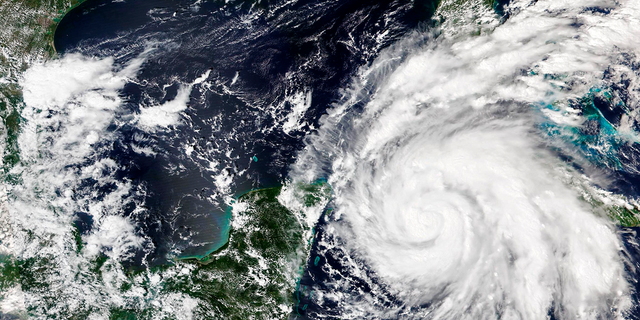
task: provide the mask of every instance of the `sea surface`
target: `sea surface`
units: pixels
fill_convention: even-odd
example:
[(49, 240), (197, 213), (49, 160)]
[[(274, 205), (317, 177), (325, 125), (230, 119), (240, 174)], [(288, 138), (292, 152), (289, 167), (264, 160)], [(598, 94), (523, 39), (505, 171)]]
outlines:
[(314, 319), (366, 318), (375, 319), (581, 319), (638, 318), (638, 224), (640, 183), (639, 90), (640, 5), (631, 0), (557, 1), (442, 1), (436, 12), (436, 1), (87, 1), (66, 14), (55, 32), (55, 46), (60, 59), (28, 70), (25, 77), (25, 127), (20, 137), (22, 156), (36, 165), (24, 168), (15, 203), (15, 212), (48, 212), (50, 202), (77, 226), (86, 243), (82, 258), (102, 254), (133, 268), (168, 265), (176, 259), (206, 256), (228, 242), (232, 219), (230, 208), (241, 194), (260, 188), (325, 183), (331, 186), (331, 200), (321, 215), (298, 217), (314, 228), (308, 260), (300, 272), (293, 310), (294, 317)]
[[(135, 217), (136, 223), (153, 241), (153, 253), (140, 253), (155, 263), (162, 263), (170, 256), (202, 256), (219, 248), (227, 241), (229, 229), (229, 199), (249, 190), (280, 185), (285, 181), (288, 168), (303, 145), (303, 138), (316, 127), (321, 116), (341, 95), (340, 90), (348, 84), (357, 69), (374, 59), (379, 51), (412, 30), (426, 26), (434, 10), (434, 4), (428, 1), (407, 2), (389, 1), (230, 1), (118, 1), (88, 0), (67, 14), (56, 29), (54, 46), (61, 56), (75, 54), (100, 59), (112, 57), (116, 68), (140, 57), (144, 59), (134, 81), (128, 82), (119, 93), (125, 102), (107, 129), (118, 136), (101, 156), (116, 161), (115, 179), (125, 179), (145, 189), (144, 204), (146, 213)], [(185, 104), (178, 123), (163, 123), (168, 111), (146, 115), (143, 109), (172, 102)], [(83, 232), (91, 232), (91, 216), (78, 211), (78, 222)], [(103, 197), (114, 190), (110, 185), (99, 187), (98, 192)], [(179, 92), (198, 78), (200, 82), (190, 86), (185, 98)], [(147, 117), (131, 124), (131, 118), (141, 114)], [(137, 209), (132, 206), (124, 210), (124, 216)], [(85, 188), (95, 188), (91, 181), (87, 181)]]

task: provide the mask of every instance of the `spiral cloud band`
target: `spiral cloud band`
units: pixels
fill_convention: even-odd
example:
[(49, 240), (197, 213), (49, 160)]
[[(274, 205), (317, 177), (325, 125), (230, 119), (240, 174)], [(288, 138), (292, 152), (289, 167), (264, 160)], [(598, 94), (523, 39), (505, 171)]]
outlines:
[(487, 26), (479, 35), (467, 36), (449, 32), (446, 22), (427, 46), (419, 34), (391, 49), (360, 74), (345, 102), (331, 110), (318, 134), (311, 138), (295, 170), (294, 179), (312, 179), (325, 174), (334, 191), (333, 206), (321, 246), (327, 254), (338, 240), (349, 248), (340, 258), (342, 266), (360, 274), (371, 273), (399, 305), (393, 312), (364, 293), (344, 290), (355, 287), (328, 264), (324, 271), (334, 277), (317, 290), (316, 304), (331, 303), (342, 307), (343, 318), (471, 319), (597, 319), (624, 318), (630, 306), (631, 289), (626, 277), (619, 239), (612, 221), (594, 211), (562, 177), (573, 172), (547, 147), (549, 143), (536, 128), (540, 122), (580, 123), (580, 114), (567, 103), (587, 94), (591, 88), (601, 85), (604, 70), (620, 75), (630, 70), (620, 56), (635, 57), (639, 32), (640, 5), (635, 1), (538, 1), (514, 1), (510, 7), (512, 16), (501, 25), (490, 18), (470, 18), (466, 23), (479, 25), (478, 19)]
[(435, 318), (494, 318), (497, 313), (504, 318), (544, 319), (553, 302), (560, 303), (566, 312), (583, 318), (608, 312), (610, 302), (625, 294), (626, 288), (616, 235), (606, 221), (592, 214), (549, 170), (543, 161), (550, 157), (526, 139), (527, 133), (517, 126), (510, 127), (507, 121), (496, 121), (470, 129), (448, 132), (441, 128), (420, 126), (440, 118), (426, 111), (424, 117), (412, 126), (416, 132), (398, 142), (380, 142), (365, 153), (349, 176), (349, 188), (338, 188), (336, 205), (353, 230), (356, 249), (365, 253), (366, 258), (380, 277), (390, 283), (404, 300), (419, 305), (446, 296), (434, 311)]

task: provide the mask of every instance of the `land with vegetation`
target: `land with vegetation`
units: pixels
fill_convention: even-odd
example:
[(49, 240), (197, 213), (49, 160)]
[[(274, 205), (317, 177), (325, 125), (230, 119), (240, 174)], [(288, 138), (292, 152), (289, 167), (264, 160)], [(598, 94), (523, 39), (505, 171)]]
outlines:
[[(53, 40), (56, 25), (68, 10), (79, 4), (83, 0), (0, 0), (0, 101), (0, 145), (3, 183), (0, 187), (0, 303), (3, 298), (2, 294), (16, 290), (40, 299), (32, 304), (27, 301), (24, 312), (12, 315), (0, 314), (0, 319), (27, 318), (33, 315), (52, 315), (51, 310), (55, 310), (55, 319), (88, 319), (91, 315), (108, 312), (110, 319), (145, 319), (162, 312), (163, 307), (152, 304), (153, 297), (171, 297), (175, 294), (193, 298), (197, 305), (193, 310), (196, 318), (223, 319), (285, 319), (295, 304), (293, 296), (298, 275), (307, 258), (310, 227), (301, 220), (302, 212), (294, 212), (279, 202), (281, 187), (257, 190), (239, 197), (238, 201), (247, 207), (234, 213), (234, 221), (228, 244), (205, 258), (177, 261), (173, 264), (148, 270), (126, 270), (117, 281), (106, 277), (119, 267), (117, 263), (101, 255), (77, 271), (76, 280), (96, 284), (95, 291), (103, 296), (120, 295), (123, 300), (117, 304), (105, 298), (103, 306), (106, 310), (98, 308), (90, 301), (64, 306), (64, 289), (51, 282), (51, 276), (59, 266), (45, 257), (18, 260), (2, 250), (3, 243), (11, 234), (8, 221), (6, 183), (13, 183), (12, 169), (20, 160), (17, 138), (21, 124), (22, 95), (20, 84), (21, 75), (30, 66), (56, 57)], [(585, 193), (584, 199), (597, 208), (607, 207), (605, 212), (624, 226), (640, 226), (640, 213), (636, 207), (623, 205), (626, 201), (606, 204), (600, 197)], [(302, 208), (322, 208), (330, 196), (329, 186), (324, 182), (301, 187)], [(461, 7), (465, 0), (444, 0), (441, 4), (450, 13)], [(81, 256), (84, 243), (76, 229), (75, 251)], [(117, 283), (116, 292), (100, 291), (113, 287), (112, 282)], [(470, 32), (482, 33), (484, 29), (475, 26)], [(457, 14), (451, 13), (447, 21), (454, 21)], [(496, 8), (496, 2), (489, 0), (488, 4)]]

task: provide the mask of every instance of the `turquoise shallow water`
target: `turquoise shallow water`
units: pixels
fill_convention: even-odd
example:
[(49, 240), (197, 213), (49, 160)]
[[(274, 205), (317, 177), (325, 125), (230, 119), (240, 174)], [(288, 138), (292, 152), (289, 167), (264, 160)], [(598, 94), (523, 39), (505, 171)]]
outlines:
[[(62, 55), (76, 53), (99, 58), (113, 58), (116, 70), (136, 58), (145, 57), (136, 79), (126, 85), (120, 94), (126, 102), (117, 113), (113, 126), (108, 129), (118, 137), (112, 142), (105, 142), (96, 158), (112, 158), (117, 164), (113, 180), (127, 179), (140, 188), (138, 203), (144, 203), (144, 213), (135, 215), (134, 222), (150, 243), (147, 247), (154, 251), (137, 254), (158, 264), (167, 262), (166, 257), (202, 257), (222, 247), (228, 239), (230, 214), (223, 198), (251, 190), (280, 185), (287, 176), (288, 168), (304, 145), (303, 138), (318, 126), (318, 121), (328, 107), (340, 97), (340, 91), (358, 67), (372, 60), (380, 50), (430, 18), (434, 8), (434, 1), (400, 2), (388, 1), (365, 3), (356, 1), (322, 2), (300, 1), (262, 4), (256, 8), (251, 1), (208, 1), (202, 2), (157, 0), (128, 2), (88, 0), (68, 13), (59, 24), (55, 36), (55, 46)], [(130, 123), (144, 109), (174, 101), (181, 88), (206, 74), (205, 80), (193, 86), (180, 117), (180, 123), (160, 130), (149, 130)], [(308, 105), (301, 114), (290, 117), (299, 96), (309, 97)], [(96, 191), (102, 197), (112, 193), (114, 188), (107, 186)], [(86, 215), (83, 233), (91, 232), (91, 218)], [(232, 183), (220, 190), (217, 182), (227, 179)], [(137, 207), (123, 207), (123, 214), (129, 216)], [(85, 181), (83, 186), (87, 191), (95, 187), (93, 181)], [(154, 154), (137, 152), (140, 148), (152, 149)], [(289, 123), (292, 129), (283, 131), (284, 123)]]
[(219, 226), (220, 226), (220, 230), (217, 236), (219, 240), (214, 242), (207, 246), (203, 246), (201, 250), (202, 253), (189, 255), (183, 255), (178, 257), (178, 259), (195, 259), (200, 260), (206, 257), (224, 247), (228, 243), (231, 229), (231, 221), (232, 215), (231, 208), (226, 210), (224, 215), (213, 215), (216, 219)]

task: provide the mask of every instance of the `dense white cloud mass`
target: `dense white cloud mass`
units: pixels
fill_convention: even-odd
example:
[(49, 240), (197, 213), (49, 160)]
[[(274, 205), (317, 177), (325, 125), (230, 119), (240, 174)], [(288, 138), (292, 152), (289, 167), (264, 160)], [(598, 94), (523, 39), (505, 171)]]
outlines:
[[(640, 47), (640, 0), (515, 0), (508, 6), (509, 18), (503, 21), (481, 0), (444, 0), (436, 16), (447, 18), (431, 31), (412, 34), (381, 53), (378, 59), (361, 70), (352, 87), (345, 91), (345, 100), (331, 109), (293, 167), (293, 182), (284, 188), (278, 199), (312, 226), (323, 216), (319, 256), (332, 253), (345, 270), (334, 269), (328, 264), (319, 266), (332, 278), (313, 294), (316, 303), (334, 306), (344, 319), (548, 319), (623, 319), (632, 307), (633, 288), (626, 273), (622, 244), (613, 222), (585, 200), (584, 187), (591, 181), (557, 156), (561, 153), (581, 164), (590, 161), (563, 139), (586, 121), (576, 102), (613, 82), (628, 82), (628, 106), (638, 104), (637, 66)], [(208, 90), (210, 70), (191, 82), (176, 81), (161, 88), (176, 88), (175, 98), (160, 103), (152, 99), (126, 110), (122, 94), (128, 82), (134, 82), (149, 50), (125, 65), (118, 65), (113, 58), (97, 59), (73, 54), (29, 68), (20, 83), (25, 95), (18, 141), (20, 160), (6, 176), (20, 182), (7, 185), (0, 195), (3, 204), (0, 252), (22, 260), (33, 259), (50, 265), (41, 275), (48, 289), (26, 294), (19, 285), (2, 294), (1, 312), (18, 312), (31, 307), (36, 318), (45, 318), (50, 300), (59, 314), (71, 314), (86, 307), (95, 319), (107, 318), (113, 308), (155, 310), (158, 319), (170, 314), (191, 318), (199, 300), (185, 295), (162, 293), (163, 280), (183, 271), (174, 269), (129, 275), (121, 263), (153, 250), (153, 243), (134, 222), (145, 213), (145, 186), (118, 177), (119, 163), (109, 155), (119, 138), (117, 126), (131, 126), (151, 134), (189, 123), (185, 114), (194, 89)], [(314, 88), (291, 91), (280, 105), (292, 108), (276, 122), (287, 135), (302, 132)], [(331, 209), (323, 217), (324, 202), (309, 208), (303, 192), (295, 188), (298, 182), (315, 182), (326, 177), (333, 190)], [(208, 171), (217, 173), (211, 180), (228, 203), (232, 203), (233, 172), (212, 160)], [(629, 109), (615, 129), (619, 143), (636, 143), (637, 112)], [(134, 135), (130, 150), (153, 158), (157, 150), (136, 144), (142, 135)], [(91, 218), (91, 226), (81, 233), (73, 228), (81, 213)], [(180, 147), (188, 158), (198, 153), (192, 144)], [(541, 125), (557, 128), (557, 136), (547, 136)], [(608, 156), (607, 144), (588, 146)], [(246, 225), (246, 217), (232, 221), (236, 230)], [(367, 290), (361, 290), (354, 279), (362, 280)], [(235, 203), (235, 214), (246, 205)], [(298, 269), (297, 261), (288, 269)]]
[(194, 85), (203, 83), (209, 76), (211, 70), (209, 70), (189, 84), (181, 85), (175, 98), (158, 106), (142, 107), (140, 113), (137, 117), (139, 126), (150, 131), (153, 131), (157, 128), (165, 128), (171, 125), (177, 125), (180, 120), (180, 113), (186, 110), (192, 90)]
[[(150, 271), (134, 276), (128, 275), (122, 262), (131, 259), (136, 253), (152, 249), (153, 245), (147, 236), (141, 233), (134, 220), (136, 216), (145, 214), (144, 197), (145, 189), (117, 176), (119, 163), (107, 156), (119, 134), (109, 126), (123, 125), (117, 114), (125, 112), (122, 91), (127, 83), (134, 81), (149, 51), (124, 64), (119, 66), (112, 58), (91, 58), (76, 54), (65, 55), (59, 59), (32, 66), (25, 73), (21, 83), (24, 94), (21, 131), (18, 137), (20, 161), (8, 175), (20, 183), (6, 184), (7, 197), (2, 218), (8, 223), (4, 227), (0, 252), (23, 261), (35, 261), (36, 267), (24, 272), (35, 272), (34, 280), (43, 282), (47, 289), (26, 291), (17, 286), (2, 294), (0, 311), (21, 314), (26, 308), (34, 319), (50, 318), (51, 312), (64, 316), (89, 307), (93, 312), (86, 316), (91, 319), (107, 319), (113, 309), (138, 307), (157, 310), (156, 315), (159, 319), (168, 314), (178, 314), (180, 319), (191, 319), (198, 300), (176, 293), (161, 293), (163, 283), (159, 275)], [(171, 120), (179, 121), (177, 113), (183, 110), (192, 86), (205, 80), (200, 78), (186, 88), (175, 104)], [(74, 232), (74, 222), (78, 221), (78, 213), (84, 213), (90, 217), (90, 226), (82, 235)], [(133, 125), (138, 123), (136, 117), (123, 117)], [(127, 205), (135, 209), (125, 218)], [(120, 289), (126, 282), (130, 289), (124, 292)], [(96, 277), (92, 268), (97, 268), (100, 276)], [(168, 270), (163, 273), (171, 275), (176, 270)], [(91, 182), (91, 188), (84, 187), (87, 181)], [(100, 195), (100, 187), (108, 191)], [(48, 304), (53, 311), (45, 309)]]
[[(113, 159), (98, 157), (114, 138), (114, 134), (106, 129), (112, 124), (122, 103), (118, 92), (135, 75), (143, 59), (136, 59), (127, 67), (116, 72), (113, 59), (92, 59), (77, 55), (69, 55), (61, 59), (33, 67), (26, 72), (23, 81), (25, 107), (21, 115), (25, 119), (19, 139), (20, 154), (23, 165), (12, 169), (22, 178), (22, 183), (12, 187), (10, 209), (15, 211), (12, 215), (17, 230), (24, 229), (36, 233), (39, 237), (48, 238), (52, 234), (57, 234), (56, 241), (59, 245), (48, 248), (57, 252), (64, 252), (65, 243), (77, 211), (89, 212), (93, 217), (99, 230), (103, 219), (110, 215), (118, 215), (131, 186), (125, 181), (114, 181), (111, 176), (117, 165)], [(104, 201), (95, 201), (91, 195), (79, 195), (74, 190), (86, 179), (95, 179), (100, 187), (114, 182), (117, 187)], [(36, 241), (22, 255), (35, 256), (42, 254)]]
[(360, 292), (349, 292), (348, 279), (340, 277), (315, 296), (319, 305), (329, 301), (343, 307), (344, 317), (387, 317), (449, 319), (546, 319), (551, 314), (562, 319), (622, 318), (630, 304), (630, 288), (625, 275), (619, 239), (610, 220), (595, 213), (574, 188), (566, 184), (564, 174), (572, 171), (544, 146), (547, 142), (537, 129), (538, 123), (577, 124), (584, 120), (566, 101), (582, 97), (602, 84), (604, 70), (621, 73), (630, 72), (621, 55), (635, 57), (640, 49), (640, 3), (636, 1), (513, 1), (509, 19), (498, 25), (485, 17), (466, 21), (477, 25), (484, 18), (487, 28), (472, 36), (448, 33), (449, 24), (443, 24), (440, 35), (425, 45), (420, 35), (396, 45), (361, 73), (348, 100), (331, 111), (301, 157), (293, 178), (310, 180), (327, 173), (334, 192), (335, 213), (327, 228), (326, 248), (343, 242), (348, 248), (344, 263), (363, 275), (369, 267), (402, 306), (394, 311), (376, 304)]

